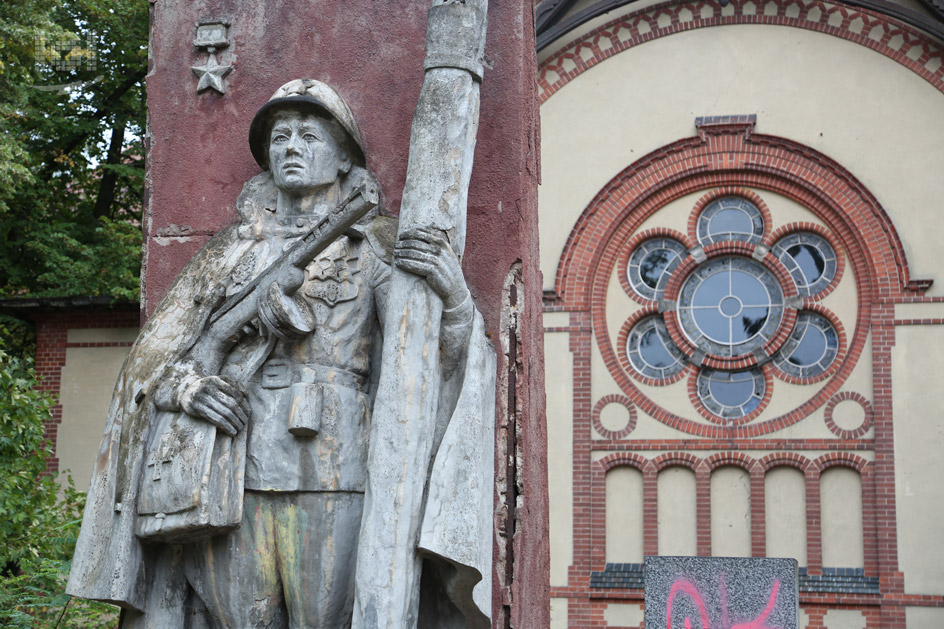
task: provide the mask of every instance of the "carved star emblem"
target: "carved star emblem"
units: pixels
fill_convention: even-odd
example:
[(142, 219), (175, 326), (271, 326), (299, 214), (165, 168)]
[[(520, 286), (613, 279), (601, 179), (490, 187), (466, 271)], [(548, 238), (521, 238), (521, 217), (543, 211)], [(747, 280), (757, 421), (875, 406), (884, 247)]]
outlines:
[(211, 53), (206, 63), (201, 66), (192, 66), (191, 69), (195, 76), (199, 78), (197, 89), (198, 93), (208, 89), (213, 89), (221, 94), (225, 94), (225, 85), (223, 80), (234, 68), (230, 65), (220, 65), (216, 59), (216, 55)]

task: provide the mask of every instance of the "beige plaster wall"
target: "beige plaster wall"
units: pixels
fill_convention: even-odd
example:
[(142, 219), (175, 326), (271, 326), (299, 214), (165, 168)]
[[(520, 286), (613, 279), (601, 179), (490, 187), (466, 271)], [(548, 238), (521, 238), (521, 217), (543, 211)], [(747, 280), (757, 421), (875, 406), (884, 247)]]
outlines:
[(747, 557), (751, 556), (750, 476), (746, 470), (733, 466), (726, 466), (713, 470), (710, 479), (711, 523), (711, 548), (713, 556)]
[(863, 531), (862, 520), (862, 498), (861, 479), (857, 471), (846, 467), (832, 467), (823, 472), (820, 479), (821, 520), (822, 524), (822, 561), (824, 567), (864, 567)]
[(825, 615), (824, 622), (826, 629), (866, 629), (866, 621), (861, 611), (851, 610), (829, 609)]
[(644, 613), (643, 606), (636, 604), (613, 603), (608, 604), (604, 612), (604, 619), (609, 626), (634, 627), (641, 625), (644, 620)]
[(944, 626), (944, 609), (940, 608), (916, 607), (906, 607), (906, 626), (910, 629), (939, 629)]
[[(918, 76), (889, 59), (862, 46), (821, 33), (762, 25), (738, 25), (699, 29), (654, 40), (622, 52), (579, 75), (542, 105), (542, 183), (539, 200), (541, 214), (555, 217), (554, 221), (541, 221), (541, 261), (547, 289), (553, 286), (559, 256), (572, 226), (597, 191), (616, 174), (643, 155), (673, 140), (694, 135), (695, 116), (752, 113), (758, 114), (757, 132), (787, 137), (818, 149), (851, 170), (877, 197), (888, 210), (904, 241), (915, 277), (934, 277), (937, 271), (937, 245), (944, 234), (944, 223), (935, 219), (939, 193), (939, 174), (944, 168), (944, 96)], [(941, 281), (931, 292), (942, 294)], [(888, 112), (908, 112), (892, 117)]]
[(607, 563), (640, 563), (644, 562), (643, 541), (643, 484), (642, 473), (638, 470), (630, 467), (622, 466), (610, 470), (606, 475), (606, 548), (605, 557)]
[(694, 471), (678, 466), (671, 466), (660, 471), (657, 478), (658, 504), (658, 555), (696, 555), (697, 547), (696, 529), (697, 525), (696, 498), (696, 483)]
[(568, 599), (564, 598), (550, 598), (550, 629), (567, 629), (568, 625)]
[[(96, 458), (102, 437), (107, 413), (115, 383), (124, 359), (131, 347), (105, 347), (101, 348), (67, 348), (66, 353), (66, 363), (62, 370), (60, 398), (62, 406), (62, 422), (59, 426), (56, 451), (60, 461), (60, 470), (70, 470), (78, 490), (87, 491), (94, 462)], [(113, 335), (101, 333), (93, 342), (124, 341), (131, 331), (115, 330)]]
[(569, 333), (551, 333), (545, 335), (545, 363), (548, 375), (553, 375), (546, 386), (548, 441), (548, 462), (550, 561), (550, 585), (555, 586), (567, 586), (567, 571), (572, 562), (573, 532), (572, 514), (573, 502), (573, 461), (572, 454), (573, 432), (572, 412), (573, 406), (573, 362), (569, 347)]
[(898, 525), (899, 565), (905, 576), (905, 591), (914, 594), (941, 594), (944, 590), (944, 545), (942, 541), (942, 523), (944, 519), (944, 396), (940, 378), (944, 370), (944, 326), (904, 326), (896, 329), (895, 345), (892, 352), (896, 490)]
[(797, 469), (783, 466), (770, 469), (765, 476), (765, 514), (766, 536), (766, 555), (772, 557), (791, 557), (796, 559), (801, 567), (807, 565), (806, 510), (805, 478), (803, 472)]

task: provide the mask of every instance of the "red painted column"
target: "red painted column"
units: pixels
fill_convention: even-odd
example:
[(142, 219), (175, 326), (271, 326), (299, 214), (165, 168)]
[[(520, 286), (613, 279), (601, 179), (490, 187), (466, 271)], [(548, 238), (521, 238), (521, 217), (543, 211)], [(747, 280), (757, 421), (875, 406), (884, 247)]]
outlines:
[[(411, 121), (422, 81), (426, 19), (432, 0), (411, 0), (390, 5), (372, 0), (316, 0), (300, 3), (284, 0), (216, 0), (198, 3), (152, 0), (151, 65), (147, 81), (150, 130), (148, 136), (148, 198), (145, 221), (144, 310), (149, 315), (186, 261), (219, 229), (238, 220), (234, 204), (244, 182), (259, 171), (248, 149), (248, 127), (254, 114), (279, 86), (294, 78), (316, 78), (336, 88), (352, 109), (362, 132), (369, 167), (380, 179), (385, 213), (397, 215), (405, 177)], [(517, 475), (522, 494), (514, 531), (514, 567), (509, 579), (502, 568), (495, 573), (495, 618), (507, 602), (514, 626), (543, 627), (549, 623), (547, 491), (541, 290), (537, 224), (538, 130), (533, 5), (495, 2), (490, 6), (486, 53), (489, 63), (482, 86), (480, 126), (469, 198), (467, 243), (464, 266), (471, 289), (499, 356), (499, 409), (514, 387)], [(226, 94), (208, 90), (198, 94), (190, 66), (206, 63), (208, 53), (193, 46), (195, 23), (211, 20), (229, 23), (229, 46), (218, 52), (219, 63), (234, 67), (225, 78)], [(517, 364), (510, 371), (502, 347), (501, 317), (505, 279), (520, 264)], [(504, 466), (506, 452), (495, 452), (500, 465)]]

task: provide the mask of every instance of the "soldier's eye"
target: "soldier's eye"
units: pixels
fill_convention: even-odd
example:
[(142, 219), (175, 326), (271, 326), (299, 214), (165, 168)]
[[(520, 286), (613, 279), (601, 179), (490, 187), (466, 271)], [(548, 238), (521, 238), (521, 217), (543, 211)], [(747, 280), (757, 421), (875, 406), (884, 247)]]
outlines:
[(311, 133), (306, 133), (303, 137), (305, 140), (309, 142), (316, 141), (319, 139), (315, 134)]
[(274, 142), (279, 143), (287, 141), (287, 136), (283, 134), (278, 134), (280, 135), (277, 135), (272, 138), (272, 142)]

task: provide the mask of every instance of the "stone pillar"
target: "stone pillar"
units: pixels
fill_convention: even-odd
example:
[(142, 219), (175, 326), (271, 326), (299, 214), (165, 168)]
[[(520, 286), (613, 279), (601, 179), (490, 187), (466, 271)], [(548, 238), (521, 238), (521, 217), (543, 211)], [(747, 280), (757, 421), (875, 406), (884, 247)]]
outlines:
[[(148, 178), (143, 285), (144, 312), (150, 314), (184, 263), (220, 228), (237, 221), (235, 202), (243, 183), (259, 170), (247, 147), (248, 130), (253, 114), (280, 85), (293, 78), (316, 78), (336, 87), (353, 110), (362, 133), (370, 167), (380, 180), (386, 213), (398, 214), (406, 172), (411, 120), (422, 83), (427, 0), (411, 0), (392, 4), (366, 0), (315, 0), (309, 2), (226, 0), (152, 0), (151, 55), (148, 78)], [(496, 530), (493, 610), (494, 626), (544, 627), (548, 624), (548, 555), (541, 298), (537, 224), (538, 130), (533, 6), (529, 3), (491, 3), (486, 53), (489, 63), (481, 90), (480, 128), (470, 189), (464, 269), (499, 356), (496, 436)], [(209, 22), (226, 26), (199, 39), (196, 24)]]

